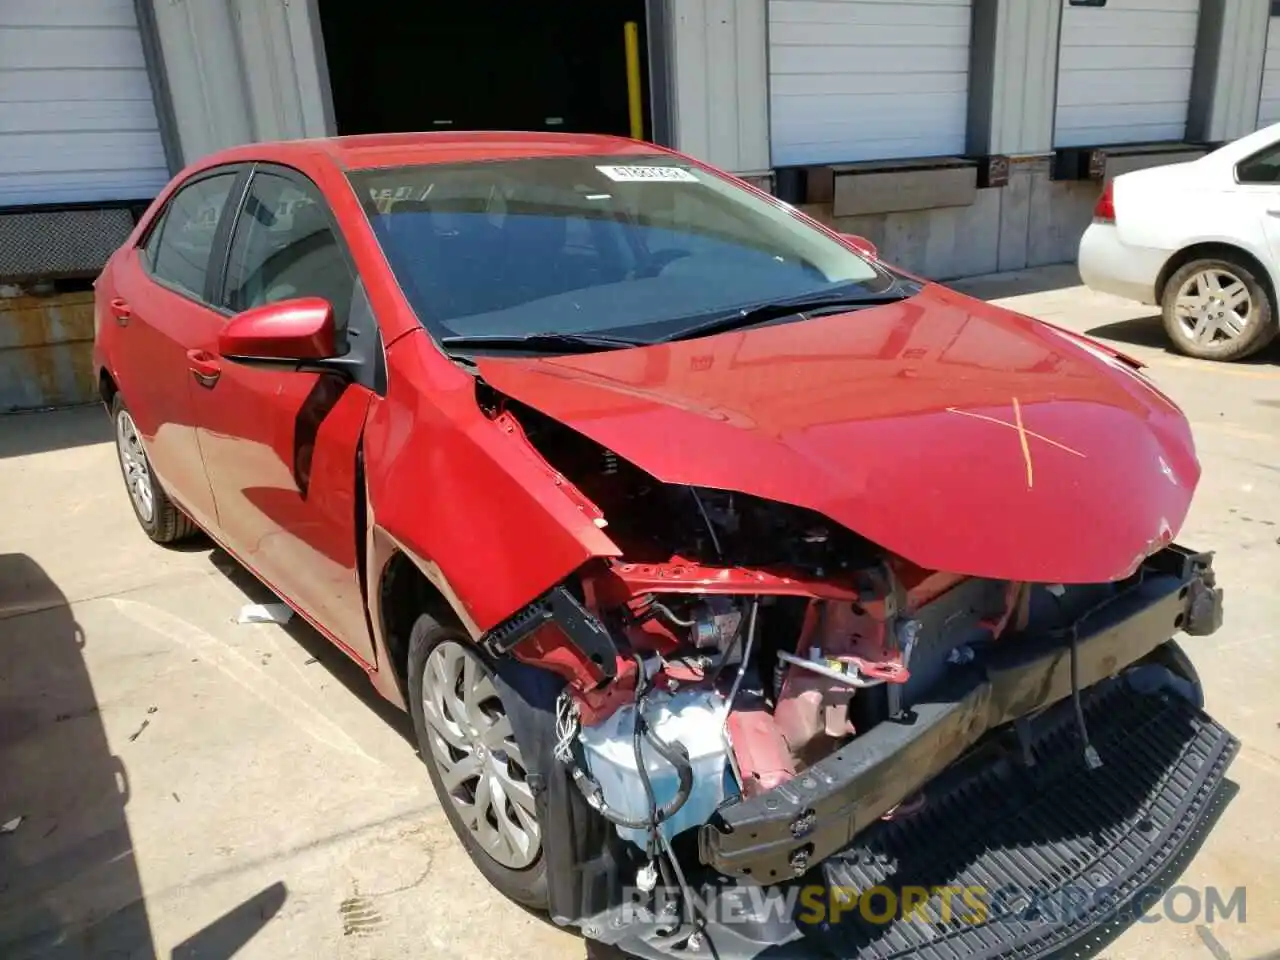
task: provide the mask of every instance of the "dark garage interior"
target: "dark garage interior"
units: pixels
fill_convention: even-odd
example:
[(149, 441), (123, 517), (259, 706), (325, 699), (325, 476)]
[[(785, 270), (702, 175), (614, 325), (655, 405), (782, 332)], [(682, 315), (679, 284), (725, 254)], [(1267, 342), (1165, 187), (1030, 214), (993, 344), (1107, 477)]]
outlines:
[[(319, 7), (337, 126), (339, 134), (470, 129), (588, 132), (628, 135), (632, 132), (629, 75), (638, 88), (642, 136), (651, 137), (645, 0), (572, 0), (551, 6), (477, 0), (445, 7), (414, 0), (321, 0)], [(635, 24), (634, 62), (628, 70), (626, 24)]]

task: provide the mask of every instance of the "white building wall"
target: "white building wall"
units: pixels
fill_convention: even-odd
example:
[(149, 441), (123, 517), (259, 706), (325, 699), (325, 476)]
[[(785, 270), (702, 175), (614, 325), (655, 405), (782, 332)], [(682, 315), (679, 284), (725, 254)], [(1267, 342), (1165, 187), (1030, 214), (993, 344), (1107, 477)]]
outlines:
[(1110, 0), (1103, 6), (1078, 6), (1063, 0), (1054, 147), (1065, 147), (1182, 140), (1186, 133), (1200, 12), (1200, 0)]
[(167, 182), (169, 176), (133, 0), (0, 0), (0, 206), (149, 199)]
[(965, 151), (972, 0), (768, 0), (771, 157), (776, 166), (956, 155)]

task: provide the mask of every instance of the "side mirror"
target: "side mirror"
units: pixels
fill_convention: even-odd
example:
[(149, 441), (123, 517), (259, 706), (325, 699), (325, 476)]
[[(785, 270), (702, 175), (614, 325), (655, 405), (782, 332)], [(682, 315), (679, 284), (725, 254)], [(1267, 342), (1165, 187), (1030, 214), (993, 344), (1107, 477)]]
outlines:
[(299, 298), (275, 302), (251, 308), (233, 317), (222, 330), (219, 337), (219, 352), (225, 359), (251, 365), (295, 368), (300, 365), (332, 359), (337, 355), (335, 322), (333, 308), (329, 302), (320, 298)]
[(874, 259), (878, 257), (877, 247), (870, 241), (864, 237), (852, 234), (841, 234), (844, 241), (853, 247), (859, 252)]

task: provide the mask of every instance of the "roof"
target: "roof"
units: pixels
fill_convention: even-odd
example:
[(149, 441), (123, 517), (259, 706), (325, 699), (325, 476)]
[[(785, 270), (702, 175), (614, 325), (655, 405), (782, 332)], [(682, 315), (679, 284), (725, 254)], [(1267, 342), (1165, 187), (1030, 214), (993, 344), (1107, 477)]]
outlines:
[(224, 152), (222, 160), (242, 159), (244, 154), (287, 160), (299, 154), (322, 155), (348, 170), (435, 163), (452, 163), (519, 158), (562, 156), (619, 156), (651, 154), (665, 150), (652, 144), (606, 135), (538, 132), (452, 131), (444, 132), (376, 134), (251, 144)]

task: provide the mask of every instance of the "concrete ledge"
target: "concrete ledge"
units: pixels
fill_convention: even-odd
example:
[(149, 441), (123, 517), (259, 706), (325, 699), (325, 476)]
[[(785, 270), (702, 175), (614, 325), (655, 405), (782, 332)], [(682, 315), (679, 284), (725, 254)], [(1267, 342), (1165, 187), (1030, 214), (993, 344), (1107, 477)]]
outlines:
[(833, 215), (839, 217), (969, 206), (975, 202), (978, 186), (978, 168), (976, 162), (960, 159), (943, 158), (909, 162), (847, 164), (831, 167)]

